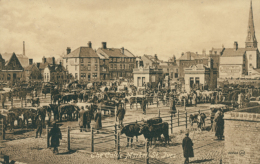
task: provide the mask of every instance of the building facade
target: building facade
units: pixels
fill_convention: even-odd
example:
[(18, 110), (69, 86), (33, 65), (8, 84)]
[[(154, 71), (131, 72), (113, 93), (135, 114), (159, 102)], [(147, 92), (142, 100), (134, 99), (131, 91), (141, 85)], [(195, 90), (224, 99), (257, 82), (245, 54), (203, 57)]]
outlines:
[(100, 75), (102, 80), (112, 80), (122, 78), (132, 79), (133, 77), (133, 70), (136, 66), (136, 57), (128, 50), (123, 47), (121, 49), (115, 48), (107, 48), (106, 42), (102, 42), (102, 48), (98, 48), (97, 53), (100, 58), (101, 62), (100, 69), (103, 71), (100, 71)]
[(65, 67), (69, 74), (72, 74), (75, 80), (77, 80), (81, 83), (91, 82), (100, 80), (100, 66), (99, 61), (100, 63), (99, 57), (96, 52), (92, 49), (92, 45), (90, 41), (87, 47), (80, 47), (71, 52), (71, 50), (68, 46), (67, 51), (67, 55), (63, 57), (63, 66)]
[(144, 87), (145, 85), (149, 85), (154, 88), (158, 87), (158, 85), (162, 85), (164, 79), (163, 74), (163, 73), (162, 69), (146, 68), (141, 67), (133, 69), (134, 85), (137, 87)]
[(33, 64), (33, 59), (29, 59), (29, 64), (28, 66), (24, 68), (24, 75), (25, 79), (27, 82), (30, 81), (35, 81), (42, 80), (42, 75), (39, 69), (38, 69), (36, 64)]

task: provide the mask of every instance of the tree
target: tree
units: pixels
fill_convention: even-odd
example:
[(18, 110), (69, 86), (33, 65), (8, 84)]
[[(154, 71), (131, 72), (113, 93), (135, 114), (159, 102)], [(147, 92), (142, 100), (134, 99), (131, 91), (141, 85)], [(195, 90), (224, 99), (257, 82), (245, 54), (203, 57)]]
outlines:
[(30, 75), (29, 78), (30, 79), (42, 79), (42, 73), (41, 75), (40, 71), (37, 70), (33, 70)]

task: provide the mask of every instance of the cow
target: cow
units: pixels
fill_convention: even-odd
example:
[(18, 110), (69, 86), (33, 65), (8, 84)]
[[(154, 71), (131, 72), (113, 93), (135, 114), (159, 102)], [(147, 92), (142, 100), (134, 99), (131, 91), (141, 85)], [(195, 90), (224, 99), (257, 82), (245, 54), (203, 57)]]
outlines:
[(41, 107), (37, 108), (37, 118), (40, 117), (41, 117), (41, 119), (43, 127), (45, 126), (45, 119), (47, 111), (47, 108), (45, 107)]
[(58, 110), (59, 106), (60, 105), (53, 104), (49, 104), (50, 110), (53, 112), (54, 116), (54, 121), (57, 120), (59, 120), (59, 108)]
[(59, 106), (59, 121), (62, 121), (62, 116), (63, 114), (67, 114), (67, 115), (70, 121), (71, 120), (73, 119), (72, 114), (77, 114), (79, 110), (80, 109), (76, 106), (72, 104), (66, 104)]
[[(131, 97), (129, 102), (130, 104), (130, 109), (132, 109), (132, 105), (136, 103), (139, 103), (141, 107), (142, 101), (142, 97), (136, 97), (138, 98), (134, 97)], [(137, 98), (137, 102), (136, 100)]]
[(38, 107), (39, 105), (40, 107), (40, 100), (38, 96), (37, 98), (35, 98), (31, 99), (31, 103), (34, 108), (36, 103)]
[(62, 95), (61, 94), (57, 94), (52, 96), (52, 99), (54, 103), (55, 105), (57, 101), (58, 102), (62, 99)]
[(163, 133), (165, 140), (165, 144), (169, 143), (169, 131), (168, 133), (169, 126), (167, 122), (163, 122), (161, 123), (150, 125), (147, 124), (141, 127), (139, 133), (143, 134), (145, 138), (149, 140), (151, 143), (152, 146), (152, 139), (155, 138), (153, 139), (159, 138)]
[(78, 95), (76, 94), (64, 94), (66, 95), (62, 96), (62, 99), (63, 103), (67, 103), (71, 101), (72, 100), (73, 100), (77, 101), (78, 97)]
[(32, 127), (36, 127), (35, 126), (37, 115), (37, 110), (33, 109), (27, 109), (23, 112), (23, 116), (24, 118), (23, 123), (26, 123), (27, 129), (29, 124), (28, 121), (30, 118), (32, 122)]
[(130, 146), (129, 145), (129, 138), (131, 138), (131, 146), (132, 148), (133, 139), (134, 135), (137, 139), (137, 137), (142, 134), (138, 133), (140, 132), (140, 125), (137, 123), (133, 124), (130, 124), (126, 126), (122, 127), (121, 126), (120, 133), (121, 134), (125, 134), (127, 137), (127, 145), (126, 147)]
[(191, 126), (193, 126), (193, 123), (197, 123), (198, 127), (198, 128), (202, 129), (202, 125), (205, 126), (205, 122), (206, 116), (204, 113), (200, 113), (198, 114), (191, 114), (189, 118), (189, 122), (191, 123)]
[(154, 118), (149, 119), (145, 121), (143, 122), (149, 125), (149, 126), (155, 124), (162, 123), (162, 118), (160, 117), (156, 117)]

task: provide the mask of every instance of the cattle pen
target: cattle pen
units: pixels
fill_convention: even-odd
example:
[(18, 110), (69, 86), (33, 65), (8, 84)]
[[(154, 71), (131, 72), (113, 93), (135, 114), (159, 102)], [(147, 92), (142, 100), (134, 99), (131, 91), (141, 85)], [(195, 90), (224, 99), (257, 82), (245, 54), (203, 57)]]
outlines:
[[(151, 146), (148, 141), (141, 136), (133, 138), (134, 137), (128, 137), (120, 134), (120, 129), (117, 122), (104, 120), (102, 123), (103, 124), (102, 128), (99, 132), (93, 127), (89, 128), (82, 128), (69, 126), (61, 129), (62, 133), (61, 149), (65, 149), (69, 152), (77, 151), (89, 154), (94, 158), (113, 158), (119, 160), (125, 160), (127, 159), (137, 163), (163, 163), (164, 158), (172, 158), (172, 155), (167, 155), (162, 159), (154, 158), (154, 154), (150, 153), (151, 149)], [(193, 112), (189, 113), (187, 111), (183, 112), (177, 112), (175, 118), (173, 114), (163, 114), (159, 108), (157, 117), (161, 117), (163, 122), (167, 122), (169, 125), (169, 129), (168, 127), (169, 134), (173, 134), (177, 130), (183, 131), (189, 127), (189, 115), (195, 113)], [(135, 124), (135, 123), (142, 124), (145, 122), (142, 120), (137, 120), (133, 122), (125, 122), (124, 125)], [(133, 145), (131, 144), (127, 148), (127, 138), (134, 139)], [(168, 145), (160, 142), (158, 145), (164, 147)], [(48, 134), (50, 127), (46, 126), (46, 134)], [(47, 143), (47, 147), (49, 147), (49, 139), (48, 135), (46, 141)], [(206, 125), (210, 124), (209, 119), (211, 118), (207, 117)], [(210, 110), (206, 109), (204, 110), (194, 112), (206, 112)], [(192, 129), (192, 126), (188, 129)], [(198, 128), (194, 128), (195, 131)], [(82, 130), (82, 132), (79, 131)]]

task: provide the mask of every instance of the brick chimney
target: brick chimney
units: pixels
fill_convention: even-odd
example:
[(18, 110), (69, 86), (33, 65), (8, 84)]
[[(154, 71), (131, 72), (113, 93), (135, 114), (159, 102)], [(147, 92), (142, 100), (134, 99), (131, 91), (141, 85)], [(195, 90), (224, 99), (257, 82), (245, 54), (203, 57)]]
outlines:
[(55, 57), (52, 57), (52, 64), (55, 65)]
[(124, 47), (121, 48), (121, 53), (124, 54)]
[(102, 48), (105, 49), (107, 48), (106, 42), (102, 42)]
[(37, 63), (37, 68), (39, 68), (40, 64), (41, 63)]
[(29, 59), (29, 65), (32, 65), (33, 63), (33, 59)]
[(236, 40), (234, 43), (234, 50), (235, 52), (238, 48), (238, 44)]
[(202, 51), (203, 56), (206, 56), (206, 50), (204, 48)]
[(46, 60), (45, 55), (42, 59), (42, 63), (46, 63)]
[(23, 54), (25, 57), (25, 41), (23, 41)]
[(92, 44), (90, 40), (88, 43), (88, 47), (91, 48), (92, 48)]
[(67, 55), (71, 53), (71, 48), (69, 47), (67, 47), (66, 51), (67, 49)]

